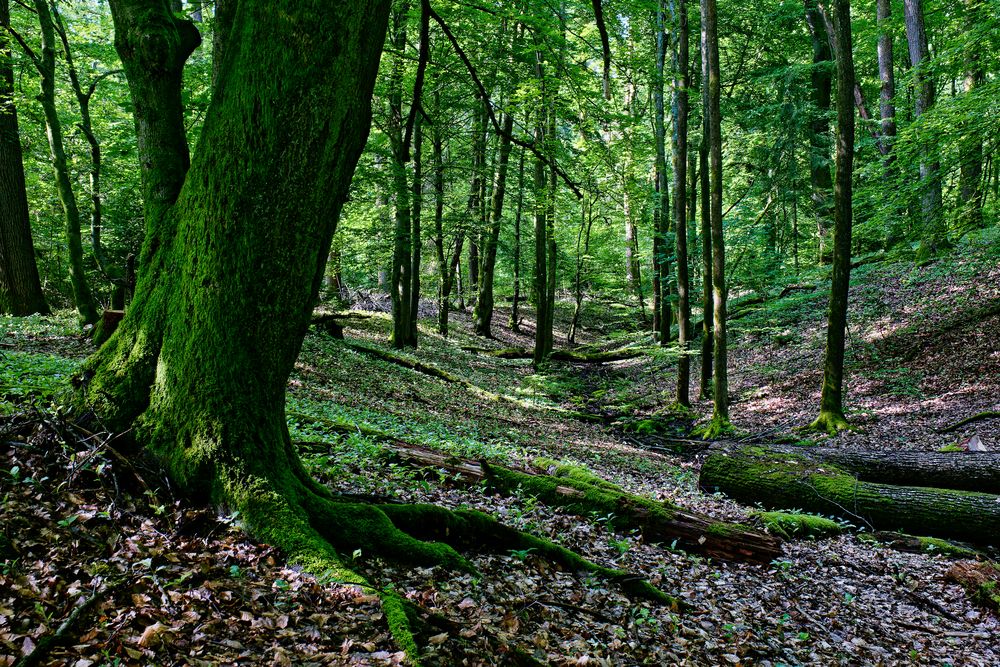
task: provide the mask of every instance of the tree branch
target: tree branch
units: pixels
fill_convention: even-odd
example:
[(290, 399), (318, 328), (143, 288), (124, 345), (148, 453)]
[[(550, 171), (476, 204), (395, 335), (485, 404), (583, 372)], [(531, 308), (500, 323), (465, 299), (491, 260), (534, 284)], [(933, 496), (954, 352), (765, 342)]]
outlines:
[(411, 103), (405, 126), (404, 136), (401, 151), (404, 163), (410, 160), (410, 150), (412, 142), (413, 130), (417, 112), (420, 108), (420, 104), (427, 65), (429, 58), (429, 23), (431, 10), (429, 0), (421, 0), (421, 8), (419, 42), (419, 56)]
[(490, 97), (477, 72), (467, 55), (448, 26), (437, 12), (428, 6), (429, 15), (440, 27), (465, 66), (477, 89), (479, 97), (483, 100), (487, 114), (495, 132), (500, 136), (507, 138), (516, 145), (531, 151), (536, 157), (552, 168), (579, 199), (583, 198), (583, 193), (577, 185), (558, 165), (553, 159), (549, 159), (539, 147), (533, 142), (527, 142), (511, 134), (504, 132), (493, 110)]

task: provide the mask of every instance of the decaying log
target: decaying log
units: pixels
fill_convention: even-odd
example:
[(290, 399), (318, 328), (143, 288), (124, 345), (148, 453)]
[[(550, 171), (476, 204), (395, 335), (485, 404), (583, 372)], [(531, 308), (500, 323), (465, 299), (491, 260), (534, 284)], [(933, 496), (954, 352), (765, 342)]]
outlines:
[(646, 541), (673, 544), (686, 551), (724, 560), (769, 563), (781, 554), (781, 539), (739, 524), (725, 523), (671, 504), (633, 495), (579, 467), (563, 465), (539, 458), (535, 464), (547, 468), (546, 472), (519, 471), (487, 463), (464, 460), (421, 447), (395, 442), (389, 445), (398, 460), (414, 466), (444, 470), (469, 483), (483, 482), (504, 495), (525, 492), (548, 504), (562, 507), (571, 512), (587, 516), (596, 513), (610, 517), (611, 525), (623, 529), (638, 528)]
[(857, 524), (883, 530), (898, 530), (906, 533), (954, 538), (978, 544), (1000, 544), (1000, 495), (911, 486), (897, 486), (861, 481), (847, 471), (829, 462), (817, 461), (799, 454), (785, 454), (758, 447), (747, 447), (726, 452), (715, 452), (707, 458), (701, 470), (700, 485), (706, 491), (720, 491), (740, 502), (761, 505), (774, 509), (800, 508), (805, 511), (837, 516)]
[[(578, 363), (603, 363), (626, 360), (641, 357), (647, 352), (640, 348), (623, 348), (618, 350), (587, 352), (561, 349), (553, 350), (549, 358), (551, 360)], [(532, 359), (533, 351), (526, 348), (510, 348), (490, 349), (477, 346), (462, 346), (462, 350), (502, 359)]]
[(863, 481), (898, 485), (972, 491), (1000, 495), (1000, 452), (955, 452), (949, 453), (910, 451), (882, 452), (839, 450), (834, 448), (808, 448), (785, 446), (774, 446), (767, 449), (784, 454), (797, 454), (814, 460), (832, 463)]

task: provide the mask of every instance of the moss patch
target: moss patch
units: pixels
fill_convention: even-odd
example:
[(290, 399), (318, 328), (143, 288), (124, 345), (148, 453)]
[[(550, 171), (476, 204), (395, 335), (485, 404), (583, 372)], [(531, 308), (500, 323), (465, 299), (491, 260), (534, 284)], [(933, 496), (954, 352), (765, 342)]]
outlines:
[(773, 511), (769, 512), (757, 512), (752, 515), (770, 532), (779, 535), (787, 539), (806, 537), (816, 539), (840, 534), (844, 529), (840, 523), (825, 517), (809, 514), (788, 512)]

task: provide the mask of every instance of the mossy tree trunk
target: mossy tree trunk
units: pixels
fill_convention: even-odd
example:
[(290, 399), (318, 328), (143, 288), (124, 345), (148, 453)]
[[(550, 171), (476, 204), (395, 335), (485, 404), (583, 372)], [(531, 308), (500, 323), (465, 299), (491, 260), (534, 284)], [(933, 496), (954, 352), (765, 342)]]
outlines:
[(238, 511), (250, 532), (312, 569), (342, 572), (334, 546), (367, 549), (406, 561), (463, 563), (451, 548), (418, 541), (395, 530), (386, 514), (372, 506), (333, 503), (331, 493), (310, 479), (292, 448), (284, 416), (284, 386), (297, 356), (323, 276), (324, 262), (340, 209), (369, 129), (372, 91), (388, 17), (388, 0), (330, 5), (321, 1), (241, 2), (235, 14), (229, 43), (194, 161), (185, 179), (186, 148), (180, 111), (180, 70), (195, 41), (192, 25), (173, 16), (166, 4), (136, 0), (114, 0), (111, 5), (116, 26), (116, 47), (125, 66), (136, 109), (149, 226), (135, 301), (114, 336), (89, 359), (78, 380), (82, 399), (116, 431), (132, 427), (136, 439), (161, 462), (180, 492)]
[(831, 292), (828, 311), (827, 338), (819, 415), (811, 426), (833, 434), (847, 426), (843, 408), (844, 361), (851, 264), (852, 212), (852, 189), (855, 123), (853, 94), (855, 79), (852, 51), (852, 37), (849, 0), (834, 0), (833, 7), (834, 42), (837, 77), (837, 99), (836, 170), (834, 193), (835, 219)]
[(805, 511), (842, 517), (856, 525), (920, 535), (932, 535), (981, 543), (996, 543), (1000, 532), (1000, 495), (910, 486), (897, 486), (861, 481), (833, 464), (813, 461), (803, 456), (770, 452), (762, 448), (749, 447), (724, 453), (713, 453), (702, 466), (700, 484), (705, 491), (720, 491), (742, 503), (759, 504), (771, 509), (798, 508)]
[[(10, 63), (9, 36), (6, 29), (0, 28), (0, 312), (19, 316), (50, 312), (41, 288), (30, 224), (21, 146), (16, 109), (13, 96), (14, 84), (13, 70)], [(0, 27), (9, 23), (9, 0), (0, 0)]]
[(767, 449), (786, 454), (794, 453), (813, 460), (829, 462), (851, 473), (863, 481), (878, 482), (896, 485), (919, 486), (1000, 494), (1000, 453), (986, 452), (953, 452), (947, 453), (916, 451), (897, 451), (890, 453), (867, 451), (844, 450), (836, 448), (808, 448), (784, 446), (774, 446)]

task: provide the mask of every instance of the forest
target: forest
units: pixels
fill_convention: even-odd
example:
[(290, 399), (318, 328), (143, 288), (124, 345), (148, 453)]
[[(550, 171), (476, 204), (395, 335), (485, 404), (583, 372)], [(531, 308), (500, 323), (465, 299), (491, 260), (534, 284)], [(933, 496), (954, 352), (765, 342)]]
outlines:
[(143, 0), (0, 0), (0, 667), (159, 665), (997, 665), (1000, 652), (1000, 0)]

